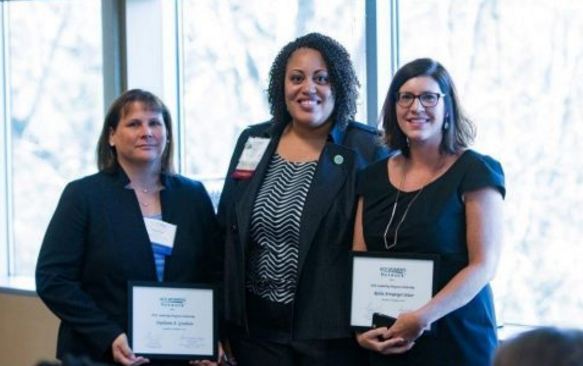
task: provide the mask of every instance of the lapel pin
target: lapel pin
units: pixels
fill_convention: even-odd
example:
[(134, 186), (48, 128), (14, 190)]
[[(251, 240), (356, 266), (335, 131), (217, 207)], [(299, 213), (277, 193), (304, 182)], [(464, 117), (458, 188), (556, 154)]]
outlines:
[(341, 165), (344, 161), (344, 160), (343, 156), (339, 155), (335, 155), (333, 159), (334, 163), (337, 165)]

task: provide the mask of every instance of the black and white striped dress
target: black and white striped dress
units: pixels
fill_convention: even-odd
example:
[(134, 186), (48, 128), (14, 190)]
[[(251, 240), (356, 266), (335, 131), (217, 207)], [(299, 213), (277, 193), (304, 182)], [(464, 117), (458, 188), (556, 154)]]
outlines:
[(247, 290), (258, 297), (271, 302), (282, 304), (289, 304), (293, 303), (297, 280), (297, 275), (301, 216), (306, 197), (317, 166), (317, 161), (305, 162), (292, 162), (285, 160), (276, 153), (273, 157), (261, 187), (256, 198), (251, 220), (251, 237), (253, 244), (250, 249), (246, 282)]

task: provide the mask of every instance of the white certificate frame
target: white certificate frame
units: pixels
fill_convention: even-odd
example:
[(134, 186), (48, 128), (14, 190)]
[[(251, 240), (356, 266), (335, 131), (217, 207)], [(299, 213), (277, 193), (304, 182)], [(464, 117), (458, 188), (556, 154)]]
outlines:
[(208, 285), (152, 282), (128, 282), (128, 336), (130, 344), (134, 353), (151, 359), (184, 360), (216, 360), (218, 353), (218, 327), (216, 310), (216, 289), (212, 286)]
[(364, 331), (373, 328), (372, 319), (374, 312), (397, 318), (401, 312), (416, 309), (431, 300), (435, 292), (439, 260), (439, 256), (430, 254), (389, 253), (385, 252), (352, 252), (350, 325), (353, 330)]

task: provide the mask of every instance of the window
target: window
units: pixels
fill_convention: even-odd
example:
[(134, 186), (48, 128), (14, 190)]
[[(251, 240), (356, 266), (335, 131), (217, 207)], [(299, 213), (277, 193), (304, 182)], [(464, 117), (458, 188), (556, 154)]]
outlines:
[[(216, 194), (220, 189), (236, 139), (243, 128), (251, 124), (267, 121), (270, 117), (266, 94), (269, 68), (278, 51), (288, 42), (301, 35), (315, 31), (329, 35), (344, 45), (353, 57), (353, 62), (361, 83), (365, 83), (365, 1), (342, 0), (326, 1), (251, 0), (213, 1), (185, 0), (182, 4), (184, 69), (183, 73), (184, 93), (183, 97), (185, 145), (185, 174), (203, 179), (210, 191)], [(366, 123), (366, 92), (364, 86), (360, 91), (357, 119)]]
[[(379, 54), (390, 50), (384, 17), (398, 4), (400, 42), (390, 60), (400, 58), (401, 64), (419, 57), (432, 57), (444, 63), (457, 83), (463, 105), (479, 128), (475, 148), (502, 161), (507, 180), (505, 246), (494, 287), (500, 321), (514, 323), (583, 325), (580, 315), (583, 302), (582, 268), (583, 248), (578, 242), (583, 235), (583, 161), (582, 130), (577, 126), (582, 119), (583, 105), (577, 98), (583, 95), (583, 49), (578, 36), (583, 33), (583, 3), (568, 0), (546, 1), (410, 0), (405, 1), (333, 0), (235, 0), (225, 1), (203, 0), (126, 0), (126, 17), (137, 16), (131, 21), (140, 22), (143, 14), (135, 14), (135, 8), (150, 5), (146, 13), (154, 18), (158, 8), (179, 6), (180, 83), (181, 121), (176, 127), (182, 146), (181, 173), (203, 180), (216, 200), (235, 140), (244, 127), (270, 118), (265, 92), (270, 64), (283, 45), (298, 36), (316, 30), (338, 39), (350, 52), (361, 83), (357, 120), (374, 124), (377, 115), (366, 115), (367, 85), (365, 26), (365, 7), (375, 3)], [(15, 275), (32, 275), (41, 239), (65, 183), (95, 171), (94, 146), (104, 116), (101, 0), (1, 1), (4, 51), (0, 64), (5, 69), (0, 110), (6, 117), (0, 129), (0, 272)], [(156, 69), (138, 73), (133, 65), (144, 66), (134, 50), (145, 44), (165, 42), (143, 35), (141, 27), (125, 37), (133, 59), (125, 76), (120, 64), (114, 66), (131, 87), (145, 87), (160, 95), (172, 107), (172, 97), (152, 87), (173, 78)], [(156, 48), (171, 65), (174, 45), (165, 44)], [(388, 75), (386, 61), (379, 61), (379, 81)], [(157, 23), (163, 31), (167, 18)], [(156, 83), (144, 83), (144, 78), (156, 79)], [(379, 92), (381, 103), (386, 89)]]
[(103, 118), (103, 92), (100, 12), (102, 3), (98, 0), (83, 1), (67, 0), (43, 1), (2, 2), (6, 14), (3, 32), (7, 51), (4, 61), (7, 77), (4, 81), (7, 96), (8, 133), (0, 145), (7, 144), (7, 196), (12, 204), (7, 213), (10, 250), (8, 273), (12, 275), (32, 275), (44, 232), (65, 184), (71, 180), (95, 171), (95, 143)]
[(475, 148), (500, 160), (505, 170), (507, 182), (505, 244), (494, 289), (497, 300), (497, 313), (503, 322), (527, 324), (562, 324), (572, 326), (583, 325), (581, 314), (583, 299), (583, 268), (580, 263), (583, 256), (583, 247), (580, 242), (583, 235), (583, 161), (582, 129), (583, 105), (578, 99), (583, 96), (583, 49), (579, 37), (583, 30), (583, 5), (579, 2), (559, 0), (553, 2), (537, 0), (526, 3), (518, 0), (496, 1), (409, 0), (399, 2), (401, 31), (400, 40), (401, 65), (418, 57), (431, 57), (440, 61), (452, 74), (458, 88), (462, 103), (479, 129)]

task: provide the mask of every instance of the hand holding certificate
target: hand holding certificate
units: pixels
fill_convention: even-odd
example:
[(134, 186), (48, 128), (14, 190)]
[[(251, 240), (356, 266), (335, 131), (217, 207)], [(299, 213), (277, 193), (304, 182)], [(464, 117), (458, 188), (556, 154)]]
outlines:
[(133, 351), (137, 354), (150, 358), (181, 359), (195, 360), (200, 359), (216, 359), (217, 351), (217, 330), (214, 290), (210, 287), (192, 287), (185, 285), (171, 285), (164, 283), (130, 283), (129, 290), (129, 335)]
[(356, 329), (361, 330), (367, 329), (373, 326), (373, 314), (378, 313), (376, 320), (381, 315), (397, 318), (400, 313), (416, 309), (430, 301), (433, 295), (437, 268), (437, 257), (429, 255), (408, 255), (364, 252), (353, 252), (351, 316), (351, 326)]

